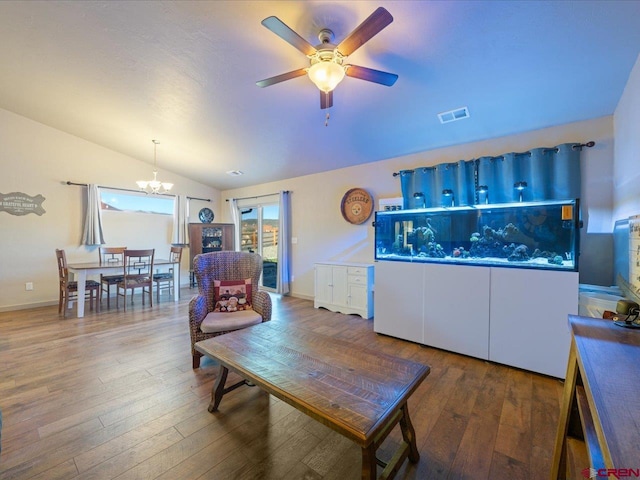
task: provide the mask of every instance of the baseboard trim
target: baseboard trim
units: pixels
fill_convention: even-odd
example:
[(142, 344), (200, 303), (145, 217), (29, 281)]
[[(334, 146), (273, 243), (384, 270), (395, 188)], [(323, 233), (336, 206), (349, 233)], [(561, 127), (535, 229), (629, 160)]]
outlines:
[(23, 310), (42, 307), (53, 306), (58, 305), (58, 300), (54, 301), (44, 301), (32, 303), (24, 304), (12, 305), (4, 306), (0, 306), (0, 312), (5, 312)]

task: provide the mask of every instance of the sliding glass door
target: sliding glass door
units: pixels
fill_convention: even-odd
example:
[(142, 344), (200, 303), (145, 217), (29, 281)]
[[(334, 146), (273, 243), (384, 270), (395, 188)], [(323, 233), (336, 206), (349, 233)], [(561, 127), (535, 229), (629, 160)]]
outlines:
[(279, 229), (279, 208), (278, 203), (267, 203), (250, 206), (239, 207), (240, 229), (241, 234), (240, 241), (240, 249), (243, 251), (259, 253), (263, 259), (263, 268), (262, 285), (265, 289), (275, 291), (277, 287), (277, 276)]

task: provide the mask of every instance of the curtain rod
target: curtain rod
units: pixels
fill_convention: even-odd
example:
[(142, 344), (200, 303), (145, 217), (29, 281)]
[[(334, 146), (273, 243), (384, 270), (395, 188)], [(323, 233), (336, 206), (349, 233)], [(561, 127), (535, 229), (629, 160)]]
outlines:
[[(574, 149), (578, 149), (582, 150), (585, 146), (586, 147), (590, 148), (595, 146), (595, 141), (590, 141), (580, 144), (575, 144), (571, 147)], [(403, 172), (409, 173), (413, 173), (415, 171), (412, 169), (406, 169), (408, 170), (403, 170), (399, 172), (393, 172), (392, 175), (394, 177), (401, 176)], [(525, 154), (531, 155), (531, 151), (528, 151), (522, 152), (518, 152), (517, 155), (527, 155)], [(504, 158), (504, 155), (495, 156), (490, 157), (496, 159)], [(557, 152), (559, 148), (549, 148), (544, 151), (549, 151), (553, 150)], [(422, 167), (425, 171), (430, 168), (435, 168), (435, 166), (431, 167)], [(470, 161), (474, 161), (478, 159), (473, 159)]]
[[(143, 193), (142, 191), (138, 190), (123, 188), (104, 186), (99, 185), (98, 188), (106, 188), (112, 190), (122, 191), (136, 193)], [(212, 201), (209, 199), (194, 197), (187, 196), (187, 200), (196, 200), (210, 202)], [(89, 186), (85, 183), (78, 183), (67, 181), (65, 185), (84, 186)], [(175, 194), (168, 194), (165, 193), (161, 194), (155, 194), (157, 195), (166, 196), (170, 196), (175, 197)]]
[[(238, 198), (233, 199), (235, 200), (255, 199), (270, 196), (277, 195), (280, 193), (278, 192), (275, 193), (253, 196)], [(292, 191), (286, 190), (283, 191), (283, 193), (292, 193)], [(229, 198), (224, 201), (229, 202)]]

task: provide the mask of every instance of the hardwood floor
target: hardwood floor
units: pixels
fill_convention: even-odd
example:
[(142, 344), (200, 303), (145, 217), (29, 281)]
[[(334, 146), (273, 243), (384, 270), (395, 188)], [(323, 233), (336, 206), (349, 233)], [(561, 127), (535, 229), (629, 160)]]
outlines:
[[(213, 415), (206, 411), (218, 367), (205, 357), (200, 368), (192, 371), (187, 316), (188, 301), (195, 291), (186, 288), (178, 305), (165, 298), (151, 308), (141, 305), (140, 297), (128, 312), (104, 309), (99, 315), (89, 311), (83, 319), (58, 316), (56, 306), (0, 314), (0, 403), (3, 419), (0, 477), (4, 480), (20, 479), (244, 479), (339, 480), (360, 478), (360, 448), (256, 387), (243, 387), (225, 396), (221, 411)], [(371, 320), (314, 309), (311, 301), (273, 296), (274, 322), (294, 324), (431, 365), (431, 373), (410, 399), (409, 408), (421, 457), (419, 464), (404, 464), (396, 479), (536, 479), (548, 477), (562, 392), (562, 382), (551, 378), (374, 334)], [(397, 427), (381, 448), (380, 456), (391, 455), (401, 437)]]

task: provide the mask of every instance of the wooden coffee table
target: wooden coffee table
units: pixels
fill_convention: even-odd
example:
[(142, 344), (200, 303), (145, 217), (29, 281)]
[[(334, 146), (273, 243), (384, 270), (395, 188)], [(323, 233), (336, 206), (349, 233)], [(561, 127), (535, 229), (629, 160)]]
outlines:
[[(362, 450), (362, 479), (377, 479), (376, 464), (385, 467), (380, 478), (392, 478), (407, 457), (414, 463), (420, 459), (406, 401), (430, 372), (429, 366), (392, 356), (349, 342), (290, 325), (283, 326), (271, 321), (199, 342), (195, 346), (196, 350), (220, 363), (220, 372), (213, 388), (209, 412), (217, 411), (223, 396), (249, 381), (358, 444)], [(404, 441), (387, 465), (376, 458), (376, 451), (391, 431), (399, 423)], [(227, 388), (225, 384), (229, 370), (238, 373), (244, 380)]]

